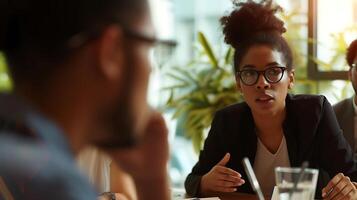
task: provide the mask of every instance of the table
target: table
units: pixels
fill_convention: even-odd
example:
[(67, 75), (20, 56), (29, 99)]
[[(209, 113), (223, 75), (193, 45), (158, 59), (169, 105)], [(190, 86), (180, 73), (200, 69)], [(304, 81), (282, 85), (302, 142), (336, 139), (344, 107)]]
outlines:
[[(234, 192), (232, 193), (214, 193), (209, 195), (209, 196), (214, 197), (218, 197), (222, 200), (258, 200), (258, 198), (255, 194), (241, 193)], [(193, 198), (186, 194), (184, 189), (182, 188), (171, 188), (171, 193), (172, 195), (171, 199), (176, 200), (181, 200), (187, 198)], [(265, 197), (266, 200), (270, 200), (272, 198), (270, 197)]]
[[(258, 200), (258, 199), (257, 195), (252, 194), (240, 193), (222, 193), (214, 195), (217, 196), (222, 200)], [(270, 197), (266, 197), (265, 196), (266, 200), (270, 200)]]
[[(258, 200), (258, 197), (257, 196), (252, 194), (238, 193), (225, 193), (223, 194), (218, 194), (217, 196), (222, 200)], [(266, 198), (269, 199), (271, 198)]]
[[(258, 198), (257, 196), (253, 194), (239, 193), (216, 193), (209, 196), (215, 197), (218, 197), (222, 200), (258, 200)], [(265, 197), (266, 200), (270, 200), (270, 197)]]

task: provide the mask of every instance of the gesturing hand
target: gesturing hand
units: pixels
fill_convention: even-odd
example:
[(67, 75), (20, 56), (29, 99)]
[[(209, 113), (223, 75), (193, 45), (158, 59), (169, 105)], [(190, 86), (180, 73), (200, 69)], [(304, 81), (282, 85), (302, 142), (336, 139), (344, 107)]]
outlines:
[(206, 194), (210, 192), (234, 192), (236, 191), (236, 187), (240, 186), (246, 182), (241, 178), (241, 175), (237, 172), (229, 168), (225, 167), (225, 166), (228, 162), (230, 158), (230, 154), (226, 153), (222, 160), (217, 163), (209, 172), (202, 177), (200, 187), (201, 185), (200, 190), (201, 194)]

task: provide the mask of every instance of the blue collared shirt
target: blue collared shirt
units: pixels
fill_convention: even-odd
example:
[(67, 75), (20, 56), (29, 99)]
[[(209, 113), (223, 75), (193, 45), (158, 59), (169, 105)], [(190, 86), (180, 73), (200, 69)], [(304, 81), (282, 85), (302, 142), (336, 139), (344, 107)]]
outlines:
[(96, 199), (96, 192), (85, 177), (78, 170), (72, 153), (62, 131), (55, 124), (44, 117), (32, 108), (21, 99), (13, 95), (1, 94), (0, 97), (0, 200), (9, 198), (25, 200), (55, 199), (56, 200), (85, 200)]

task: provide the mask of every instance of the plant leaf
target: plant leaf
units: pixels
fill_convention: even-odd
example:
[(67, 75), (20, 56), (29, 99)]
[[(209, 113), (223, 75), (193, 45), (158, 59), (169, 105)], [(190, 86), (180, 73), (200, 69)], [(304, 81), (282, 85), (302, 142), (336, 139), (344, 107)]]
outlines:
[(212, 50), (212, 49), (205, 36), (202, 32), (199, 32), (198, 35), (198, 39), (203, 48), (204, 51), (208, 57), (213, 67), (218, 68), (218, 63), (217, 59)]
[(224, 64), (227, 65), (231, 64), (232, 60), (232, 58), (234, 51), (232, 47), (229, 47), (226, 53), (224, 61)]

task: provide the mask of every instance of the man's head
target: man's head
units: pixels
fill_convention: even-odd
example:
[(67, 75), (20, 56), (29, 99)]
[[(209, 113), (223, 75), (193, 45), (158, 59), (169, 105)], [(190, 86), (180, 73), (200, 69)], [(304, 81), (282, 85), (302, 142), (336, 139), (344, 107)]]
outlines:
[(349, 79), (351, 80), (353, 88), (354, 88), (355, 93), (357, 93), (357, 65), (356, 67), (357, 61), (357, 39), (350, 44), (347, 50), (346, 59), (349, 66), (350, 67), (349, 72)]
[[(24, 96), (45, 102), (44, 105), (50, 105), (42, 109), (51, 117), (58, 121), (63, 121), (81, 113), (83, 118), (76, 123), (87, 127), (77, 128), (87, 133), (87, 140), (98, 145), (106, 146), (111, 145), (127, 145), (133, 142), (136, 132), (140, 132), (146, 122), (147, 111), (146, 98), (147, 83), (150, 70), (148, 58), (149, 49), (154, 41), (154, 33), (149, 14), (147, 0), (9, 0), (2, 1), (0, 21), (0, 50), (5, 53), (15, 88), (15, 92), (19, 94), (26, 93)], [(45, 101), (52, 101), (57, 92), (58, 108), (54, 108), (53, 104)], [(66, 131), (71, 132), (71, 127), (64, 127)], [(73, 101), (73, 109), (67, 106)]]
[(346, 59), (349, 66), (352, 67), (353, 64), (356, 64), (357, 60), (356, 62), (357, 56), (357, 39), (353, 40), (355, 41), (352, 41), (347, 50)]

